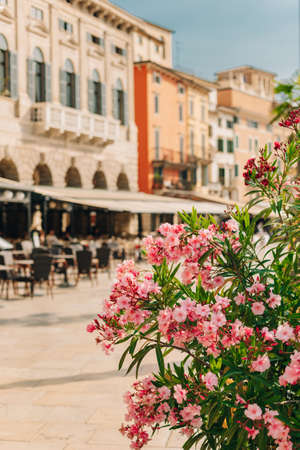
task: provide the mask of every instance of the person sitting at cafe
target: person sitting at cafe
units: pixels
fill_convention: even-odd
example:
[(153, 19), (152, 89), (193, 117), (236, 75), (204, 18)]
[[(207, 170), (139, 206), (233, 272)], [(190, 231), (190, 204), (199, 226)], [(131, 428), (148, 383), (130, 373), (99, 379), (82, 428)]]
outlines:
[(59, 245), (59, 241), (55, 234), (54, 230), (50, 230), (48, 235), (46, 239), (48, 247), (52, 247), (54, 245)]

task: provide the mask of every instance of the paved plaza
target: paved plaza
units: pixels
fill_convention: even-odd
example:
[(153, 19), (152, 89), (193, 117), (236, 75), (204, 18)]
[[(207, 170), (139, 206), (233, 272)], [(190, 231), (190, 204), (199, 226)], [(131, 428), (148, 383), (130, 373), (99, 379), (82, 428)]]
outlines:
[[(33, 300), (28, 298), (5, 300), (0, 300), (0, 341), (1, 351), (0, 384), (0, 450), (116, 450), (129, 449), (129, 441), (120, 434), (118, 429), (123, 419), (124, 409), (122, 398), (124, 392), (128, 389), (134, 378), (116, 370), (121, 348), (108, 357), (104, 355), (94, 342), (94, 338), (85, 331), (86, 325), (100, 309), (101, 302), (108, 294), (111, 282), (106, 273), (100, 273), (97, 286), (92, 287), (89, 280), (82, 280), (76, 288), (61, 289), (55, 288), (53, 300), (46, 295), (36, 295)], [(159, 437), (152, 441), (147, 449), (181, 449), (183, 441), (179, 434), (162, 431)], [(151, 373), (154, 362), (148, 359), (141, 370), (143, 374)]]

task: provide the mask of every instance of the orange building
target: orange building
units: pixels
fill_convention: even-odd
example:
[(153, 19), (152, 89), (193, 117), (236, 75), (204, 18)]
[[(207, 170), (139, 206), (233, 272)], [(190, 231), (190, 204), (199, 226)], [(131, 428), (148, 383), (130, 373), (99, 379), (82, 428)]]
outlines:
[(210, 159), (208, 137), (208, 97), (209, 89), (205, 85), (191, 80), (174, 70), (149, 61), (135, 63), (134, 75), (135, 83), (135, 114), (138, 131), (138, 181), (140, 190), (147, 193), (157, 193), (183, 197), (189, 197), (190, 191), (197, 191), (207, 184), (208, 171), (207, 167)]

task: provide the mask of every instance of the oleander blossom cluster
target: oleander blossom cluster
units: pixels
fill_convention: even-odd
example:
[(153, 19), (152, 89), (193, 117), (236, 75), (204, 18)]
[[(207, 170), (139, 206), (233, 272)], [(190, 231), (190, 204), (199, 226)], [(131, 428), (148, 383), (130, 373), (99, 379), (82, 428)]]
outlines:
[[(190, 214), (180, 213), (182, 224), (162, 224), (157, 231), (157, 235), (144, 238), (143, 245), (150, 269), (145, 270), (130, 260), (119, 265), (109, 298), (103, 301), (103, 311), (86, 327), (106, 354), (111, 353), (118, 344), (125, 346), (119, 364), (119, 369), (128, 363), (128, 370), (139, 370), (146, 355), (152, 354), (156, 357), (157, 369), (151, 375), (136, 381), (124, 397), (127, 410), (120, 432), (130, 440), (130, 449), (141, 449), (151, 441), (153, 435), (163, 428), (180, 431), (186, 438), (184, 449), (189, 450), (198, 442), (206, 448), (228, 449), (232, 448), (292, 450), (299, 437), (300, 427), (297, 398), (300, 378), (299, 273), (299, 194), (297, 178), (293, 175), (299, 160), (299, 138), (300, 110), (294, 110), (281, 124), (298, 133), (293, 142), (275, 142), (272, 150), (261, 150), (259, 156), (247, 162), (244, 175), (245, 183), (253, 189), (253, 199), (246, 208), (232, 210), (229, 214), (230, 219), (218, 225), (214, 218), (199, 216), (195, 210)], [(273, 229), (264, 257), (258, 254), (254, 236), (256, 224), (262, 216)], [(262, 197), (265, 203), (257, 218), (249, 210)]]

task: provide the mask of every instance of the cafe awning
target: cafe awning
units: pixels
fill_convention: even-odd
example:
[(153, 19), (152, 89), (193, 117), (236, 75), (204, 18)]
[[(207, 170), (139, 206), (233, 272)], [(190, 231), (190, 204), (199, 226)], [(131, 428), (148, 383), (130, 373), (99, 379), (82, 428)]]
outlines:
[(198, 213), (205, 214), (223, 214), (227, 206), (226, 204), (204, 201), (193, 201), (171, 197), (167, 197), (147, 194), (139, 192), (98, 190), (95, 189), (91, 190), (75, 188), (59, 188), (38, 186), (34, 186), (34, 192), (41, 195), (60, 201), (86, 206), (93, 208), (98, 208), (117, 212), (173, 214), (179, 211), (191, 212), (193, 207), (197, 208)]

